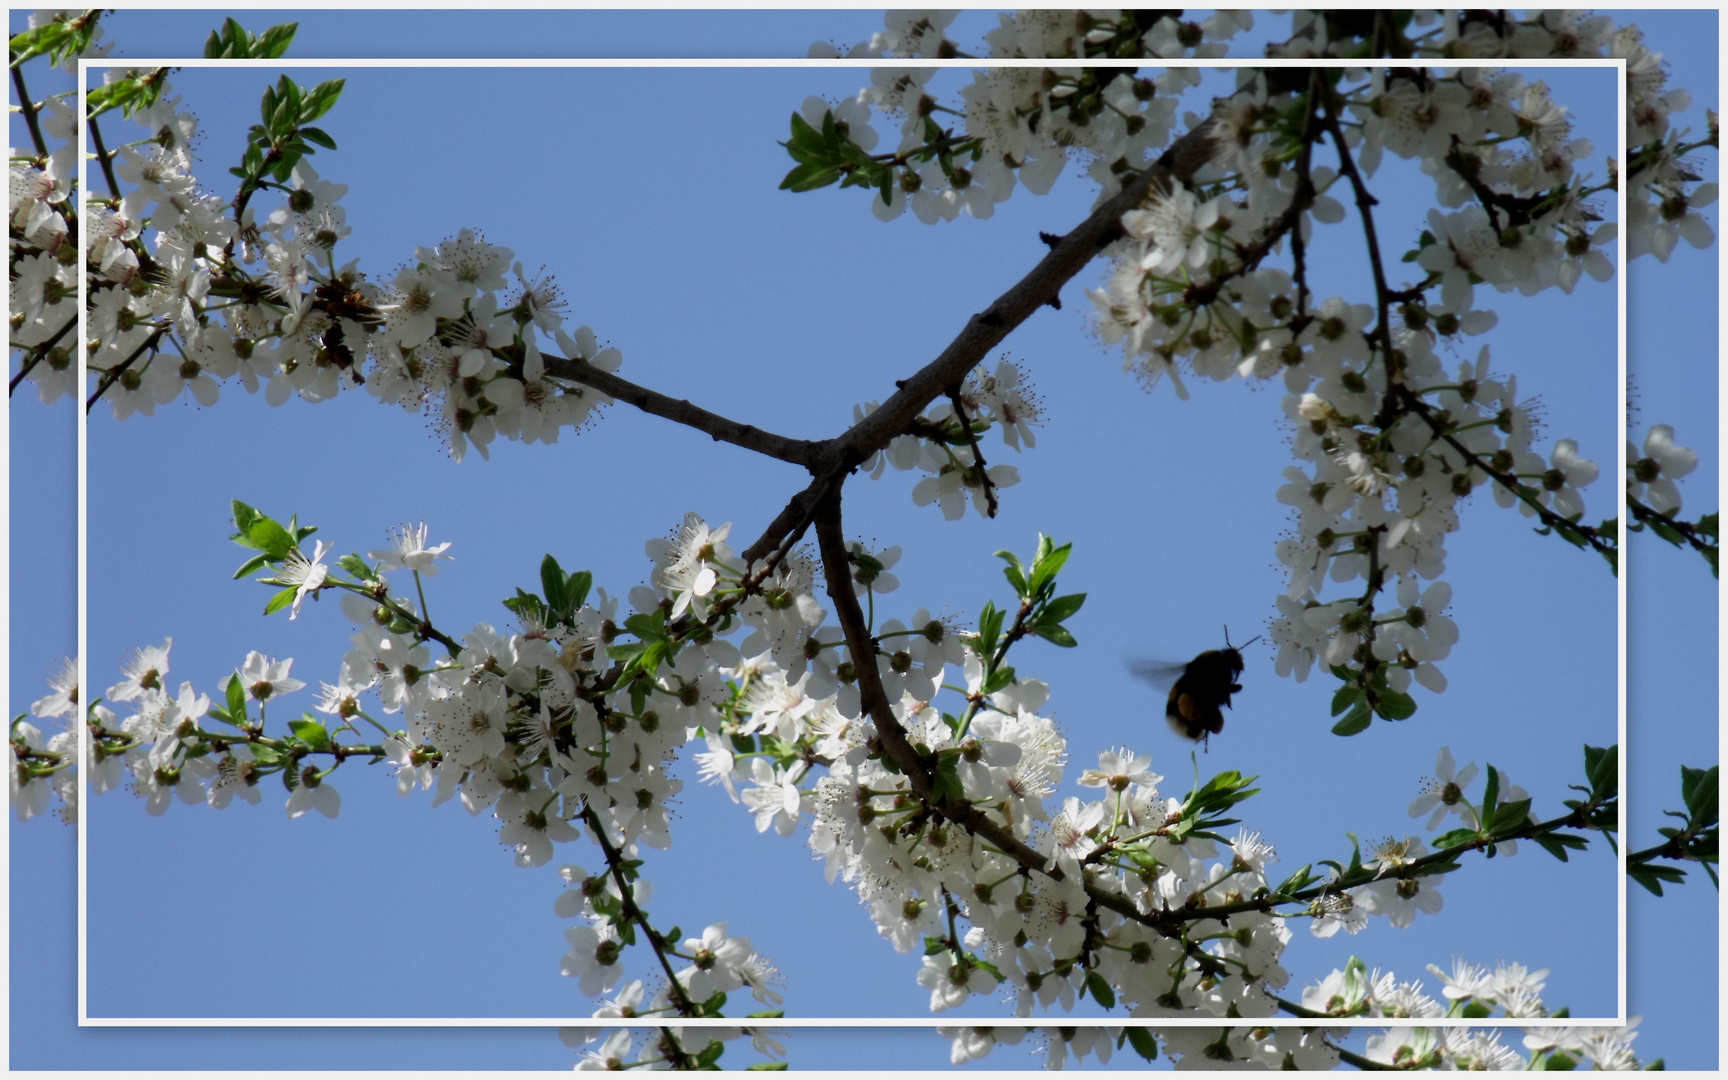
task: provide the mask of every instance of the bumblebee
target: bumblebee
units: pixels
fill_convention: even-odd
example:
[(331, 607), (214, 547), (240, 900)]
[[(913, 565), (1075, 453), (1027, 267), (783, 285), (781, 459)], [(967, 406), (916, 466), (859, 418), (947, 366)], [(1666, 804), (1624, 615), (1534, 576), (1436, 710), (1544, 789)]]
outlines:
[(1226, 628), (1226, 647), (1203, 652), (1185, 664), (1132, 663), (1129, 667), (1132, 672), (1160, 686), (1169, 685), (1165, 718), (1174, 732), (1190, 740), (1207, 744), (1210, 735), (1220, 733), (1224, 725), (1223, 708), (1231, 707), (1231, 696), (1243, 688), (1237, 681), (1245, 666), (1240, 650), (1258, 640), (1258, 636), (1239, 647), (1230, 645)]

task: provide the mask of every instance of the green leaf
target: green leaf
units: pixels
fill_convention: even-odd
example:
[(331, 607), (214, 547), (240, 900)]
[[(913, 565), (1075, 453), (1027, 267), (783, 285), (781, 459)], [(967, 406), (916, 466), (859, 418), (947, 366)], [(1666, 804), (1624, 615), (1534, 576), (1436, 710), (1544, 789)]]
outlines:
[(959, 754), (953, 752), (939, 756), (931, 790), (938, 800), (964, 801), (964, 787), (958, 775)]
[(796, 166), (785, 175), (779, 185), (779, 190), (789, 190), (795, 193), (807, 192), (829, 186), (840, 180), (843, 174), (838, 166), (817, 162), (807, 162)]
[(1086, 593), (1079, 593), (1055, 598), (1047, 602), (1042, 608), (1041, 619), (1047, 621), (1060, 622), (1067, 619), (1080, 610), (1086, 599)]
[(264, 553), (250, 558), (236, 570), (233, 576), (235, 580), (253, 573), (267, 564), (268, 558)]
[(1352, 878), (1362, 872), (1363, 866), (1360, 857), (1360, 847), (1358, 838), (1353, 833), (1345, 833), (1352, 842), (1352, 855), (1349, 866), (1344, 875)]
[(1281, 882), (1273, 891), (1275, 895), (1290, 895), (1302, 889), (1314, 879), (1311, 873), (1312, 864), (1305, 864)]
[(1716, 824), (1718, 820), (1718, 796), (1719, 766), (1712, 766), (1707, 769), (1699, 769), (1682, 766), (1682, 797), (1688, 812), (1689, 823), (1695, 826)]
[(1388, 720), (1405, 720), (1417, 711), (1417, 704), (1409, 694), (1389, 689), (1378, 694), (1377, 713)]
[(1071, 542), (1055, 548), (1049, 538), (1040, 533), (1038, 552), (1028, 584), (1033, 596), (1040, 595), (1047, 584), (1052, 583), (1069, 558), (1072, 548)]
[(994, 652), (1000, 635), (1004, 613), (996, 607), (993, 600), (987, 600), (980, 611), (978, 621), (978, 652), (983, 656), (988, 657)]
[(286, 23), (273, 26), (264, 31), (255, 41), (252, 54), (253, 58), (271, 59), (278, 58), (285, 54), (296, 36), (298, 23)]
[(226, 681), (225, 694), (228, 717), (229, 721), (237, 725), (247, 720), (246, 697), (245, 690), (238, 675), (232, 675)]
[(1532, 802), (1531, 798), (1503, 803), (1491, 813), (1489, 831), (1498, 838), (1504, 834), (1523, 828), (1530, 821), (1529, 810)]
[(275, 613), (291, 605), (298, 590), (296, 586), (288, 586), (273, 596), (264, 609), (263, 614), (267, 616)]
[(270, 561), (279, 561), (285, 558), (295, 546), (293, 539), (282, 525), (271, 518), (264, 517), (255, 521), (247, 531), (244, 540), (238, 540), (242, 545), (264, 552)]
[(259, 511), (240, 500), (236, 499), (231, 501), (231, 518), (239, 533), (243, 534), (247, 533), (253, 524), (264, 517)]
[(1598, 799), (1618, 792), (1618, 759), (1617, 746), (1598, 748), (1585, 745), (1584, 750), (1586, 774), (1592, 797)]
[(1335, 692), (1331, 707), (1331, 715), (1336, 716), (1343, 712), (1361, 696), (1361, 689), (1353, 683), (1346, 683)]
[(204, 53), (205, 58), (250, 58), (251, 36), (235, 19), (229, 17), (218, 31), (212, 31), (205, 44)]
[(1636, 864), (1628, 867), (1628, 875), (1636, 882), (1658, 897), (1664, 895), (1660, 881), (1666, 880), (1678, 884), (1684, 880), (1684, 870), (1659, 864)]
[(1005, 577), (1018, 596), (1024, 598), (1029, 595), (1024, 566), (1013, 552), (1006, 550), (999, 550), (995, 552), (996, 557), (1003, 559), (1007, 564), (1004, 568)]
[(575, 612), (584, 606), (591, 590), (593, 577), (592, 571), (583, 570), (568, 574), (566, 581), (566, 596), (568, 603), (568, 610), (560, 614), (567, 620), (573, 617)]
[(1029, 628), (1034, 634), (1060, 647), (1075, 647), (1078, 643), (1071, 633), (1064, 627), (1057, 625), (1034, 624)]
[(371, 565), (364, 561), (356, 553), (350, 553), (337, 560), (337, 565), (354, 577), (370, 581), (374, 576)]
[(1477, 830), (1466, 828), (1460, 828), (1449, 831), (1434, 838), (1432, 844), (1436, 850), (1457, 847), (1475, 841), (1478, 837)]
[(337, 149), (337, 144), (331, 137), (320, 128), (308, 126), (298, 129), (298, 135), (304, 139), (330, 150)]
[(288, 727), (295, 736), (315, 750), (327, 750), (330, 746), (329, 733), (323, 725), (315, 720), (307, 719), (289, 721)]
[(1150, 1028), (1138, 1027), (1128, 1027), (1123, 1030), (1127, 1040), (1137, 1054), (1150, 1063), (1158, 1058), (1158, 1044)]
[(1481, 804), (1487, 814), (1492, 815), (1495, 808), (1498, 804), (1500, 780), (1498, 770), (1491, 764), (1487, 764), (1486, 769), (1486, 779), (1483, 799)]
[(1096, 1001), (1106, 1009), (1113, 1009), (1117, 1000), (1113, 989), (1105, 978), (1098, 971), (1089, 971), (1085, 979), (1085, 988)]
[[(744, 1071), (786, 1071), (789, 1067), (788, 1063), (783, 1061), (770, 1061), (753, 1063), (745, 1067)], [(771, 1014), (776, 1017), (783, 1015), (779, 1010)], [(749, 1014), (753, 1017), (766, 1014)]]
[(518, 588), (515, 597), (503, 599), (501, 603), (521, 618), (540, 622), (544, 625), (549, 621), (546, 617), (546, 606), (538, 595), (526, 593)]
[(792, 112), (790, 122), (791, 144), (804, 148), (815, 149), (822, 147), (822, 140), (820, 134), (797, 112)]
[(1569, 861), (1568, 849), (1583, 850), (1587, 848), (1588, 844), (1585, 838), (1570, 834), (1555, 833), (1539, 834), (1531, 839), (1560, 861), (1564, 862)]
[(984, 694), (992, 694), (1005, 688), (1013, 683), (1016, 676), (1015, 669), (1008, 665), (1002, 665), (991, 672), (984, 681), (980, 688), (980, 692)]
[(1372, 716), (1365, 704), (1358, 702), (1344, 718), (1331, 727), (1332, 733), (1342, 736), (1350, 736), (1358, 734), (1367, 729), (1371, 724)]
[(547, 606), (554, 612), (563, 609), (567, 602), (566, 589), (568, 579), (553, 555), (549, 553), (543, 557), (540, 569), (540, 576)]
[(666, 638), (665, 619), (665, 611), (661, 608), (656, 608), (651, 612), (634, 614), (625, 620), (625, 628), (645, 642), (654, 641), (662, 641)]

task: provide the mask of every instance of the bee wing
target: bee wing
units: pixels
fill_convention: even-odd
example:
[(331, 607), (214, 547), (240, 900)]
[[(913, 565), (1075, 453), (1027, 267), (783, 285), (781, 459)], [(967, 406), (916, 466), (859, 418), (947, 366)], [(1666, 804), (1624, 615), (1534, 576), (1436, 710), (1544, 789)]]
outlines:
[(1190, 666), (1186, 662), (1170, 663), (1155, 661), (1129, 661), (1127, 666), (1132, 674), (1149, 682), (1160, 690), (1168, 691)]

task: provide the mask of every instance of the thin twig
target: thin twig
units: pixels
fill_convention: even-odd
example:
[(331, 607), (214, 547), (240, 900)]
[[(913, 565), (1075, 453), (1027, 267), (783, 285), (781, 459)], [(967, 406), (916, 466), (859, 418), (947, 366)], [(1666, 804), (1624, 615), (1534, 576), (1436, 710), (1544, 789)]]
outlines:
[(19, 109), (24, 118), (38, 155), (45, 159), (51, 156), (40, 128), (38, 118), (40, 108), (29, 95), (24, 82), (24, 77), (21, 65), (13, 64), (11, 70), (14, 85), (18, 95)]
[(1374, 280), (1379, 324), (1376, 330), (1389, 387), (1403, 384), (1403, 374), (1395, 361), (1390, 325), (1390, 292), (1380, 252), (1372, 210), (1378, 201), (1369, 191), (1354, 162), (1336, 112), (1336, 104), (1329, 88), (1322, 93), (1327, 129), (1333, 139), (1342, 171), (1350, 180), (1363, 224), (1364, 234)]
[(666, 937), (650, 925), (634, 898), (634, 888), (624, 875), (621, 852), (611, 844), (598, 814), (591, 805), (585, 804), (579, 815), (588, 826), (603, 854), (610, 873), (619, 888), (622, 910), (626, 917), (641, 928), (669, 982), (669, 993), (682, 1016), (693, 1017), (701, 1015), (701, 1010), (690, 998), (677, 978), (665, 949)]
[(135, 361), (147, 351), (155, 348), (160, 342), (161, 338), (169, 328), (164, 325), (156, 328), (149, 337), (121, 362), (105, 371), (96, 389), (86, 401), (86, 411), (89, 412), (106, 391), (119, 380)]
[(650, 413), (702, 431), (717, 441), (725, 441), (793, 464), (810, 465), (820, 444), (806, 440), (792, 439), (723, 417), (696, 406), (687, 400), (671, 398), (600, 369), (583, 359), (545, 356), (546, 372), (552, 376), (577, 382)]
[(86, 123), (96, 149), (96, 155), (105, 179), (116, 202), (119, 203), (122, 199), (120, 188), (112, 164), (112, 157), (105, 147), (101, 134), (97, 116), (87, 117)]
[(75, 316), (64, 325), (49, 338), (28, 348), (27, 353), (19, 371), (9, 382), (9, 397), (14, 393), (22, 381), (34, 367), (44, 359), (61, 338), (76, 327), (77, 320)]
[(948, 389), (948, 396), (957, 419), (975, 458), (972, 467), (980, 482), (987, 504), (986, 514), (987, 518), (995, 518), (998, 510), (998, 501), (994, 485), (987, 472), (987, 467), (978, 438), (965, 411), (959, 389), (957, 385)]

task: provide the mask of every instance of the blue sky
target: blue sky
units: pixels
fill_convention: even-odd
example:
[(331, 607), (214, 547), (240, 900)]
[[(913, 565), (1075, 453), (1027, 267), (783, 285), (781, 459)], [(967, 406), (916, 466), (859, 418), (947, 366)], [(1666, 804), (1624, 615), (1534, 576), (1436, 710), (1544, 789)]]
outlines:
[[(794, 437), (830, 435), (930, 356), (1041, 254), (1037, 231), (1063, 231), (1086, 214), (1092, 186), (1072, 175), (1042, 200), (1020, 192), (988, 222), (878, 224), (856, 191), (794, 196), (773, 190), (789, 163), (774, 143), (805, 94), (848, 95), (864, 72), (331, 71), (300, 71), (300, 82), (345, 75), (350, 90), (325, 125), (343, 148), (315, 159), (327, 178), (349, 184), (350, 256), (376, 276), (467, 224), (558, 275), (575, 320), (624, 349), (625, 376)], [(509, 620), (496, 598), (532, 581), (547, 550), (621, 594), (645, 575), (641, 544), (692, 509), (751, 536), (799, 484), (794, 472), (618, 406), (579, 438), (450, 463), (419, 418), (354, 399), (276, 409), (228, 392), (215, 410), (177, 405), (122, 425), (91, 416), (91, 682), (104, 687), (125, 649), (175, 636), (173, 676), (208, 689), (251, 648), (294, 658), (301, 679), (332, 675), (348, 625), (330, 604), (293, 622), (258, 617), (265, 591), (227, 578), (241, 556), (226, 538), (230, 497), (316, 525), (343, 550), (373, 548), (396, 521), (425, 519), (457, 557), (429, 592), (432, 614), (457, 626)], [(393, 794), (384, 772), (347, 768), (341, 821), (284, 820), (277, 804), (214, 813), (178, 805), (156, 820), (123, 792), (90, 804), (91, 1013), (133, 1015), (581, 1016), (590, 1007), (555, 970), (562, 947), (552, 872), (514, 870), (488, 822)], [(1196, 385), (1193, 402), (1137, 393), (1083, 326), (1092, 270), (1006, 344), (1036, 380), (1051, 415), (997, 521), (948, 522), (912, 506), (903, 474), (848, 486), (849, 533), (907, 549), (891, 604), (972, 613), (1002, 592), (993, 549), (1028, 549), (1039, 530), (1077, 542), (1066, 585), (1090, 594), (1074, 651), (1028, 649), (1019, 667), (1050, 682), (1077, 769), (1118, 742), (1150, 752), (1174, 789), (1190, 768), (1148, 693), (1122, 671), (1123, 655), (1184, 656), (1262, 627), (1281, 582), (1270, 553), (1284, 516), (1271, 498), (1286, 460), (1275, 389)], [(1264, 790), (1243, 815), (1278, 845), (1286, 867), (1348, 853), (1345, 830), (1370, 838), (1411, 828), (1403, 809), (1440, 747), (1503, 767), (1551, 813), (1578, 771), (1579, 744), (1613, 740), (1612, 579), (1596, 564), (1478, 496), (1448, 562), (1463, 639), (1446, 667), (1454, 685), (1410, 720), (1343, 741), (1326, 734), (1329, 686), (1276, 679), (1267, 653), (1253, 652), (1235, 713), (1201, 767), (1259, 773)], [(892, 954), (843, 888), (825, 886), (800, 842), (758, 837), (742, 809), (690, 783), (671, 852), (650, 858), (656, 917), (691, 927), (726, 918), (787, 972), (788, 1010), (803, 1015), (925, 1015), (914, 958)], [(43, 821), (14, 834), (13, 879), (13, 1064), (219, 1064), (290, 1046), (295, 1062), (557, 1066), (567, 1059), (549, 1033), (269, 1032), (72, 1031), (57, 1003), (71, 1007), (70, 831)], [(1301, 932), (1284, 960), (1299, 982), (1319, 978), (1353, 951), (1408, 978), (1455, 955), (1551, 968), (1547, 1000), (1582, 1014), (1612, 1011), (1613, 867), (1601, 845), (1568, 868), (1533, 850), (1449, 878), (1446, 914), (1417, 928), (1319, 944)], [(1677, 793), (1677, 765), (1714, 762), (1713, 609), (1700, 567), (1661, 544), (1636, 544), (1631, 555), (1632, 842), (1643, 847)], [(70, 561), (54, 566), (44, 538), (72, 534), (71, 411), (21, 399), (13, 414), (13, 712), (40, 694), (39, 671), (71, 648)], [(1641, 260), (1630, 277), (1633, 370), (1644, 422), (1670, 422), (1706, 462), (1684, 488), (1694, 512), (1715, 505), (1715, 391), (1674, 361), (1714, 342), (1714, 255), (1682, 250), (1667, 267)], [(1612, 289), (1501, 302), (1494, 356), (1545, 403), (1550, 437), (1573, 436), (1613, 475)], [(542, 54), (799, 55), (812, 37), (858, 40), (877, 25), (869, 12), (805, 18), (793, 31), (764, 16), (542, 14), (531, 16)], [(1714, 955), (1693, 937), (1658, 980), (1634, 963), (1632, 1011), (1646, 1015), (1639, 1050), (1677, 1065), (1713, 1063), (1715, 1003), (1660, 990), (1678, 965)], [(183, 71), (175, 85), (205, 124), (202, 176), (217, 183), (253, 112), (262, 74)], [(483, 55), (508, 49), (515, 14), (477, 20), (445, 12), (389, 17), (393, 55)], [(934, 1034), (834, 1037), (796, 1034), (796, 1065), (946, 1059)], [(195, 51), (214, 14), (116, 15), (110, 30), (131, 56)], [(1640, 17), (1701, 107), (1713, 103), (1714, 56), (1683, 57), (1712, 15)], [(377, 16), (303, 14), (297, 57), (377, 55)], [(1633, 893), (1632, 948), (1656, 926), (1713, 927), (1715, 894), (1701, 881), (1657, 902)], [(1612, 145), (1610, 79), (1585, 71), (1548, 76), (1605, 154)], [(1356, 236), (1345, 225), (1324, 232), (1337, 289), (1361, 294)], [(1384, 234), (1408, 240), (1420, 209), (1385, 182)], [(1576, 895), (1563, 909), (1524, 910), (1519, 897)], [(1610, 513), (1607, 478), (1588, 491), (1592, 516)], [(237, 926), (282, 928), (265, 950)], [(557, 861), (593, 862), (579, 844)]]

